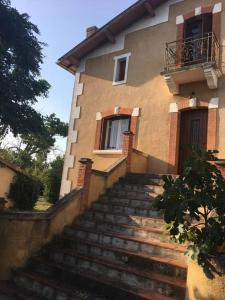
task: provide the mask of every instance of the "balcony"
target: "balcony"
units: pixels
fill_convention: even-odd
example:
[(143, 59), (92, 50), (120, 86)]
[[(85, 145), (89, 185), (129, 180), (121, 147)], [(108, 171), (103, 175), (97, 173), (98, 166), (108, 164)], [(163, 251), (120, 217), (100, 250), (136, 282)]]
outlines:
[(179, 85), (194, 82), (202, 81), (206, 80), (208, 85), (209, 89), (217, 89), (218, 79), (221, 75), (220, 67), (220, 46), (218, 41), (214, 33), (207, 33), (204, 37), (196, 39), (187, 39), (184, 41), (177, 41), (171, 42), (166, 44), (165, 59), (165, 67), (163, 72), (161, 73), (164, 77), (169, 89), (172, 94), (179, 94)]

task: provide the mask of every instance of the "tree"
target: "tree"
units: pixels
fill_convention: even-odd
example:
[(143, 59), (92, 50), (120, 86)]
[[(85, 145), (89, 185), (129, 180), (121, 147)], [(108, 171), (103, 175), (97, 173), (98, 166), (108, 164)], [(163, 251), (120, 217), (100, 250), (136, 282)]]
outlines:
[(44, 127), (42, 131), (42, 132), (34, 134), (33, 133), (25, 134), (21, 135), (22, 140), (24, 145), (25, 145), (24, 151), (30, 155), (30, 156), (34, 155), (41, 156), (45, 159), (50, 151), (52, 150), (56, 140), (55, 137), (58, 136), (66, 137), (67, 136), (68, 128), (68, 124), (63, 122), (53, 114), (49, 116), (44, 117)]
[(214, 151), (210, 151), (206, 152), (200, 149), (194, 149), (190, 158), (185, 164), (185, 168), (183, 174), (176, 178), (169, 176), (164, 176), (164, 193), (156, 198), (156, 206), (164, 211), (164, 219), (168, 226), (168, 230), (171, 237), (174, 241), (181, 243), (188, 243), (187, 253), (191, 259), (196, 261), (203, 269), (205, 273), (208, 277), (213, 278), (214, 272), (220, 275), (224, 273), (225, 259), (225, 180), (222, 176), (220, 171), (209, 160), (215, 160)]
[(53, 114), (49, 116), (44, 117), (44, 123), (43, 130), (39, 133), (25, 133), (21, 135), (17, 139), (17, 143), (8, 147), (4, 149), (0, 149), (0, 156), (8, 160), (24, 169), (35, 169), (36, 167), (45, 166), (47, 161), (47, 156), (54, 148), (56, 140), (56, 136), (66, 137), (68, 129), (68, 124), (63, 122)]
[(45, 118), (32, 107), (38, 101), (38, 97), (46, 97), (50, 86), (47, 81), (40, 79), (40, 66), (43, 61), (42, 49), (45, 44), (39, 41), (37, 37), (39, 33), (37, 26), (31, 23), (27, 14), (20, 14), (16, 9), (11, 7), (9, 0), (0, 0), (0, 136), (4, 136), (10, 129), (15, 135), (20, 134), (38, 134), (44, 131)]
[(60, 187), (62, 174), (63, 168), (63, 161), (64, 163), (63, 157), (58, 156), (51, 164), (45, 175), (45, 182), (44, 180), (45, 189), (44, 194), (47, 199), (50, 203), (55, 203), (59, 198)]

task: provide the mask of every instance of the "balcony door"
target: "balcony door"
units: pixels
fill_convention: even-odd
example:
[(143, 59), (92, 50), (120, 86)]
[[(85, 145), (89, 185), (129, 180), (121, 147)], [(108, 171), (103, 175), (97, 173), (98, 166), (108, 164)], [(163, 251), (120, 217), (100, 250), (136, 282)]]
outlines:
[(181, 113), (180, 129), (180, 133), (179, 166), (179, 173), (182, 173), (184, 167), (184, 163), (188, 158), (190, 154), (190, 146), (197, 146), (203, 149), (207, 150), (207, 139), (208, 117), (208, 109), (197, 109), (195, 110), (191, 110), (185, 111)]
[(201, 63), (207, 61), (207, 58), (210, 57), (211, 52), (212, 34), (211, 36), (212, 30), (212, 15), (210, 12), (209, 14), (205, 14), (190, 18), (185, 22), (184, 31), (184, 64), (186, 65), (196, 63)]

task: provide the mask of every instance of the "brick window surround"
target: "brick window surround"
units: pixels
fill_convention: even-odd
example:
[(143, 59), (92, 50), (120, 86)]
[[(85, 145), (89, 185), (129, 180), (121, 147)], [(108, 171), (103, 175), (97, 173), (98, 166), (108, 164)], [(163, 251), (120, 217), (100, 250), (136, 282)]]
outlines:
[(106, 111), (102, 112), (98, 112), (96, 115), (96, 128), (95, 141), (94, 150), (101, 150), (101, 141), (103, 125), (104, 119), (107, 118), (118, 116), (130, 116), (131, 120), (130, 124), (130, 128), (129, 130), (134, 134), (133, 143), (133, 147), (136, 147), (137, 143), (137, 138), (138, 124), (140, 113), (140, 108), (132, 108), (118, 107), (114, 107), (116, 108)]
[[(177, 40), (182, 42), (183, 40), (184, 25), (187, 20), (197, 15), (201, 14), (212, 13), (213, 16), (212, 21), (212, 30), (215, 34), (218, 40), (220, 40), (220, 35), (221, 25), (220, 27), (221, 21), (221, 11), (215, 11), (215, 6), (219, 4), (217, 2), (217, 4), (205, 7), (201, 7), (194, 9), (191, 11), (181, 16), (179, 16), (179, 19), (183, 21), (181, 22), (177, 22), (180, 24), (177, 24)], [(200, 9), (200, 13), (196, 13), (198, 9)]]
[[(207, 150), (213, 150), (217, 148), (216, 139), (217, 126), (218, 104), (218, 98), (214, 98), (209, 101), (198, 100), (196, 104), (193, 108), (190, 107), (190, 100), (184, 100), (178, 103), (172, 103), (171, 105), (172, 109), (170, 115), (170, 123), (169, 146), (168, 169), (168, 174), (178, 174), (179, 153), (180, 127), (180, 123), (181, 115), (182, 111), (195, 108), (197, 109), (202, 108), (208, 109), (208, 116), (207, 139)], [(214, 104), (214, 99), (216, 99), (217, 104)]]

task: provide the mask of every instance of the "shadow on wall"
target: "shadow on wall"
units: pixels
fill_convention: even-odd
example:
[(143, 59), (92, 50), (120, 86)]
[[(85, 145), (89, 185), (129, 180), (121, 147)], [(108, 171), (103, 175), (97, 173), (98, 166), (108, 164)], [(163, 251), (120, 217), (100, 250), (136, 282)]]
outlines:
[(157, 158), (149, 155), (148, 164), (148, 173), (157, 174), (168, 174), (169, 166), (168, 161), (164, 161)]

